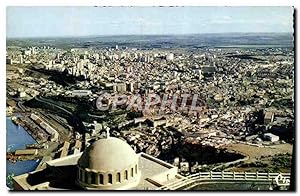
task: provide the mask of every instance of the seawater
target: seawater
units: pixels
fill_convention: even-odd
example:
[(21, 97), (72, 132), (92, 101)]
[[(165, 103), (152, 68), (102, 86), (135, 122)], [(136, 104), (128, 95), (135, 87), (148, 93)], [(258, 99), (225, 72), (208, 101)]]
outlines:
[[(6, 117), (6, 150), (7, 152), (16, 150), (17, 149), (24, 149), (27, 143), (28, 144), (35, 144), (36, 142), (24, 129), (24, 128), (13, 123), (10, 117)], [(13, 174), (14, 176), (29, 172), (35, 170), (38, 165), (40, 161), (40, 160), (18, 161), (16, 163), (6, 160), (6, 176), (12, 175)], [(10, 189), (11, 188), (11, 184), (7, 181), (7, 185)]]

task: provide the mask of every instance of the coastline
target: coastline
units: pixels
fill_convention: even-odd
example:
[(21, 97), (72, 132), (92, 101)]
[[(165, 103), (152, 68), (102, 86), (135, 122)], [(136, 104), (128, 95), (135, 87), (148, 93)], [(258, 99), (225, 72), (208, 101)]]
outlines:
[[(26, 144), (36, 144), (37, 142), (23, 127), (14, 123), (11, 116), (6, 116), (6, 150), (7, 152), (16, 150), (17, 149), (22, 149), (26, 148)], [(35, 169), (38, 165), (40, 161), (39, 159), (35, 160), (17, 160), (16, 162), (8, 160), (6, 160), (6, 186), (11, 189), (11, 186), (9, 176), (16, 175), (18, 175), (29, 172), (34, 171)]]
[(10, 118), (11, 120), (14, 124), (15, 125), (23, 128), (27, 134), (31, 136), (31, 138), (38, 144), (40, 144), (44, 141), (42, 141), (38, 138), (39, 137), (35, 135), (34, 132), (30, 131), (32, 130), (28, 124), (23, 120), (19, 117), (11, 116), (13, 117), (7, 117), (6, 115), (6, 118)]

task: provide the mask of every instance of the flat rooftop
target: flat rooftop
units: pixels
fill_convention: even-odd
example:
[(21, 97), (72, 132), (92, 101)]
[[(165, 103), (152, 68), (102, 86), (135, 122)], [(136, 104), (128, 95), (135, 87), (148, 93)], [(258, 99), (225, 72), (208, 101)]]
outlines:
[[(76, 176), (77, 170), (77, 162), (80, 157), (82, 153), (80, 153), (53, 160), (47, 162), (47, 168), (20, 175), (13, 178), (17, 185), (26, 190), (81, 190), (75, 183)], [(152, 190), (156, 189), (166, 183), (168, 183), (182, 177), (177, 174), (177, 167), (158, 159), (144, 153), (139, 153), (139, 168), (141, 171), (141, 178), (140, 183), (135, 187), (131, 190)]]

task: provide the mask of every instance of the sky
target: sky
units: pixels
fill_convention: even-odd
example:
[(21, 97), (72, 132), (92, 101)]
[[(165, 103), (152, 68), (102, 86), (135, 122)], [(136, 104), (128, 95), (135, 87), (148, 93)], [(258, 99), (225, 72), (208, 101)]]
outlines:
[(194, 34), (211, 33), (250, 32), (293, 32), (293, 7), (7, 7), (6, 14), (6, 37), (10, 38), (17, 37), (46, 37), (104, 35), (115, 35), (164, 34)]

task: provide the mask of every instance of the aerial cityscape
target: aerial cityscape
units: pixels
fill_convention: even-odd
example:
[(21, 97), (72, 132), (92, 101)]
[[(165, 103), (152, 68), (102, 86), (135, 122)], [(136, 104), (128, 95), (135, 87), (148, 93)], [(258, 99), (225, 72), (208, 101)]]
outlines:
[(208, 191), (247, 190), (289, 191), (294, 190), (295, 166), (295, 126), (294, 79), (295, 72), (294, 50), (293, 7), (7, 7), (6, 68), (6, 185), (11, 190), (184, 190)]

